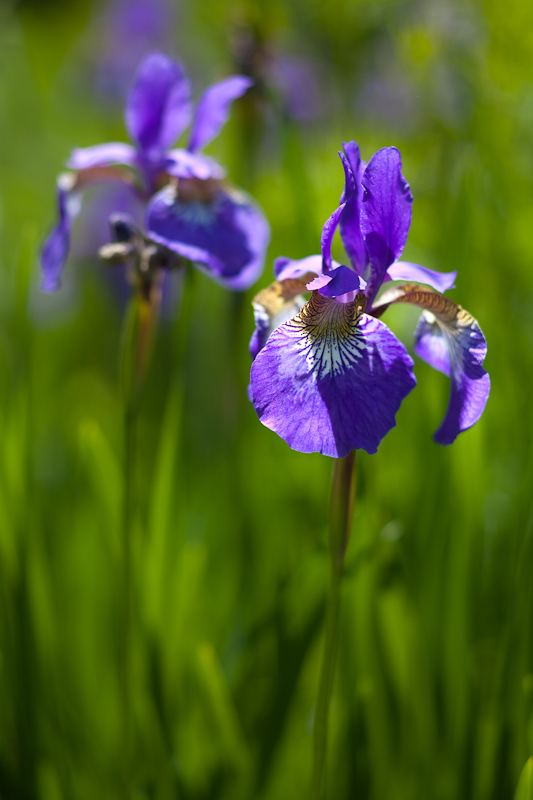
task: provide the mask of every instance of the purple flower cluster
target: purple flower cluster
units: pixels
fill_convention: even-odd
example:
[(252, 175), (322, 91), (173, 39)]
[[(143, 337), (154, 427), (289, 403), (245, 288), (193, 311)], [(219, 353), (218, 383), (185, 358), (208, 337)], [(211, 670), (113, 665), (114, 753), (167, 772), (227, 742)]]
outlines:
[[(412, 360), (404, 346), (379, 318), (391, 303), (411, 303), (423, 309), (415, 333), (415, 353), (451, 379), (451, 393), (445, 417), (434, 437), (437, 443), (447, 445), (481, 418), (490, 390), (490, 377), (483, 367), (487, 344), (478, 323), (469, 313), (441, 293), (452, 287), (457, 273), (439, 273), (399, 259), (405, 245), (411, 221), (412, 195), (402, 172), (400, 152), (394, 147), (381, 148), (365, 165), (355, 142), (348, 142), (340, 155), (346, 177), (340, 205), (323, 226), (321, 254), (296, 261), (281, 257), (274, 262), (276, 281), (256, 296), (254, 303), (256, 326), (250, 345), (252, 360), (250, 396), (261, 422), (285, 440), (293, 450), (343, 457), (356, 447), (374, 453), (385, 434), (395, 425), (395, 415), (405, 397), (416, 386)], [(337, 226), (352, 267), (342, 266), (331, 260), (331, 244)], [(389, 281), (413, 281), (388, 286), (378, 298), (378, 291)], [(310, 291), (312, 296), (306, 303), (303, 295)]]
[[(190, 82), (183, 67), (160, 53), (147, 56), (141, 64), (125, 107), (125, 123), (134, 145), (118, 142), (107, 143), (73, 151), (67, 166), (71, 171), (58, 178), (58, 222), (45, 242), (41, 253), (42, 287), (46, 292), (58, 289), (69, 250), (72, 224), (81, 207), (80, 197), (85, 188), (96, 183), (120, 181), (146, 202), (145, 227), (149, 238), (204, 268), (213, 278), (230, 289), (242, 290), (251, 285), (260, 275), (269, 238), (269, 228), (263, 214), (248, 196), (229, 187), (224, 182), (225, 170), (211, 158), (202, 154), (202, 149), (216, 137), (228, 118), (232, 101), (242, 95), (252, 83), (248, 77), (234, 75), (208, 88), (200, 99), (193, 116)], [(193, 120), (188, 144), (185, 148), (171, 149), (174, 143)]]

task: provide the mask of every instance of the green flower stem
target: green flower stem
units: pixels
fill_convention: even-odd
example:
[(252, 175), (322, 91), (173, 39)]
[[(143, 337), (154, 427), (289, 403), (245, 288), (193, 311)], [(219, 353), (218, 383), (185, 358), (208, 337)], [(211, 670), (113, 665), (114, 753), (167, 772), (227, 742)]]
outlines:
[(124, 410), (124, 423), (123, 436), (124, 478), (122, 524), (122, 588), (121, 629), (120, 644), (121, 648), (119, 670), (121, 698), (124, 753), (124, 796), (129, 797), (132, 742), (132, 713), (131, 704), (132, 690), (131, 667), (131, 640), (133, 593), (132, 588), (132, 575), (133, 571), (132, 558), (132, 505), (134, 478), (135, 450), (136, 409), (127, 406)]
[(136, 430), (139, 404), (145, 375), (151, 353), (153, 339), (158, 317), (161, 297), (159, 283), (156, 275), (149, 294), (138, 291), (133, 294), (126, 316), (123, 335), (121, 359), (121, 378), (123, 401), (123, 473), (124, 477), (122, 515), (122, 597), (119, 664), (124, 752), (124, 764), (123, 787), (124, 799), (131, 796), (134, 749), (132, 695), (132, 636), (134, 603), (133, 590), (133, 541), (135, 514)]
[(347, 456), (336, 460), (333, 468), (330, 503), (329, 538), (329, 545), (331, 560), (330, 584), (327, 605), (325, 639), (315, 712), (313, 750), (314, 762), (312, 792), (312, 800), (323, 800), (325, 793), (325, 784), (327, 741), (329, 708), (335, 668), (338, 634), (338, 625), (343, 564), (350, 532), (355, 495), (356, 476), (355, 463), (355, 451), (351, 451)]

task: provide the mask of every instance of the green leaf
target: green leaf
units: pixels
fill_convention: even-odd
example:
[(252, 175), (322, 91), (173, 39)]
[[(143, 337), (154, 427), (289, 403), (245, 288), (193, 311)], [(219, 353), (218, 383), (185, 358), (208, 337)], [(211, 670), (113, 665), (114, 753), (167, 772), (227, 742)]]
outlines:
[(514, 796), (514, 800), (533, 800), (533, 755), (527, 761), (522, 771), (518, 784), (516, 792)]

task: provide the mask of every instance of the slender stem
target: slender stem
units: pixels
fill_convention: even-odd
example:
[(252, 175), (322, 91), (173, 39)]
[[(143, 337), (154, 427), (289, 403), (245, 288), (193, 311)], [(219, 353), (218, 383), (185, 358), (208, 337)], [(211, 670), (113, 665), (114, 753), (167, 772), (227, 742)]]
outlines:
[(130, 793), (129, 789), (131, 778), (132, 748), (132, 710), (131, 641), (133, 596), (132, 541), (132, 527), (133, 511), (132, 506), (135, 460), (135, 443), (136, 411), (135, 407), (126, 405), (124, 410), (123, 433), (124, 480), (122, 522), (122, 597), (121, 620), (121, 646), (119, 671), (122, 709), (122, 720), (124, 755), (124, 775), (123, 779), (124, 797), (129, 797)]
[(138, 298), (133, 298), (125, 325), (122, 359), (123, 403), (123, 487), (121, 540), (122, 556), (122, 587), (120, 627), (120, 649), (119, 672), (121, 700), (123, 751), (124, 755), (122, 785), (125, 800), (130, 797), (132, 754), (133, 737), (132, 732), (132, 696), (131, 651), (133, 599), (133, 584), (132, 541), (134, 515), (132, 505), (134, 496), (135, 454), (135, 436), (137, 416), (137, 387), (138, 379), (136, 366), (138, 346), (138, 328), (136, 324)]
[(326, 617), (326, 631), (315, 713), (313, 750), (314, 758), (314, 769), (312, 793), (313, 800), (322, 800), (325, 792), (325, 776), (328, 724), (330, 699), (333, 680), (337, 646), (337, 629), (340, 601), (341, 570), (332, 567)]
[(328, 724), (329, 708), (335, 668), (338, 634), (338, 625), (343, 565), (350, 532), (355, 494), (356, 472), (355, 467), (355, 451), (351, 451), (347, 456), (336, 460), (333, 469), (330, 504), (329, 543), (331, 562), (330, 583), (327, 604), (325, 638), (315, 712), (313, 751), (314, 760), (312, 794), (313, 800), (323, 800), (325, 793), (325, 782)]
[(356, 486), (356, 479), (355, 450), (352, 450), (346, 457), (337, 459), (334, 463), (332, 478), (330, 502), (330, 520), (329, 545), (333, 568), (338, 567), (341, 572), (347, 547), (351, 528)]
[(136, 430), (138, 411), (143, 383), (151, 352), (152, 341), (160, 306), (161, 295), (158, 277), (156, 275), (148, 295), (136, 292), (132, 297), (125, 321), (122, 345), (121, 374), (123, 401), (123, 476), (122, 535), (122, 598), (119, 670), (122, 711), (122, 723), (124, 750), (123, 794), (125, 799), (131, 797), (132, 776), (134, 760), (134, 730), (132, 700), (132, 635), (134, 616), (133, 559), (134, 552), (133, 541), (135, 514)]

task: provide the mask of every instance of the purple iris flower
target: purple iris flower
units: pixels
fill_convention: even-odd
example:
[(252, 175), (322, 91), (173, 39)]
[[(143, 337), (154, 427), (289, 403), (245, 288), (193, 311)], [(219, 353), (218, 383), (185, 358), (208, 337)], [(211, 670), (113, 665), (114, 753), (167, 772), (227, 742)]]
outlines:
[(176, 20), (175, 6), (171, 0), (108, 0), (103, 9), (103, 13), (98, 18), (94, 34), (99, 37), (100, 47), (97, 53), (98, 87), (103, 95), (112, 99), (123, 98), (131, 83), (131, 76), (142, 59), (149, 53), (171, 46)]
[(59, 220), (43, 246), (41, 260), (43, 275), (42, 288), (46, 291), (57, 290), (68, 254), (73, 220), (80, 210), (79, 195), (86, 185), (117, 180), (127, 185), (147, 203), (146, 229), (151, 236), (153, 223), (154, 240), (166, 245), (166, 237), (171, 238), (171, 247), (182, 256), (203, 266), (216, 280), (231, 289), (244, 289), (253, 283), (261, 273), (269, 237), (268, 225), (262, 213), (246, 195), (229, 188), (223, 183), (224, 171), (220, 165), (200, 151), (218, 134), (228, 118), (232, 101), (242, 95), (253, 82), (247, 77), (234, 75), (208, 88), (197, 105), (187, 148), (170, 149), (192, 120), (191, 87), (183, 67), (162, 54), (156, 53), (146, 57), (141, 64), (125, 108), (126, 126), (135, 145), (115, 142), (74, 150), (67, 165), (74, 172), (61, 176), (58, 182), (58, 200)]
[[(340, 155), (345, 173), (345, 186), (339, 207), (324, 225), (321, 244), (322, 254), (295, 261), (283, 257), (276, 260), (274, 267), (277, 280), (254, 298), (256, 328), (250, 344), (252, 358), (250, 395), (261, 422), (282, 437), (292, 449), (342, 458), (357, 447), (374, 454), (384, 435), (395, 425), (395, 416), (405, 396), (415, 387), (414, 363), (403, 345), (379, 318), (392, 302), (411, 303), (424, 309), (415, 332), (415, 353), (451, 379), (451, 393), (445, 417), (433, 439), (440, 444), (451, 444), (459, 434), (476, 423), (483, 411), (490, 391), (490, 377), (483, 367), (487, 344), (478, 323), (469, 313), (441, 293), (452, 287), (457, 273), (439, 273), (399, 259), (405, 245), (411, 221), (412, 195), (402, 172), (400, 152), (392, 146), (379, 150), (366, 165), (361, 159), (356, 142), (348, 142)], [(331, 243), (337, 225), (352, 268), (336, 264), (331, 258)], [(414, 281), (388, 286), (379, 298), (377, 292), (389, 281)], [(312, 291), (307, 303), (302, 294)]]

